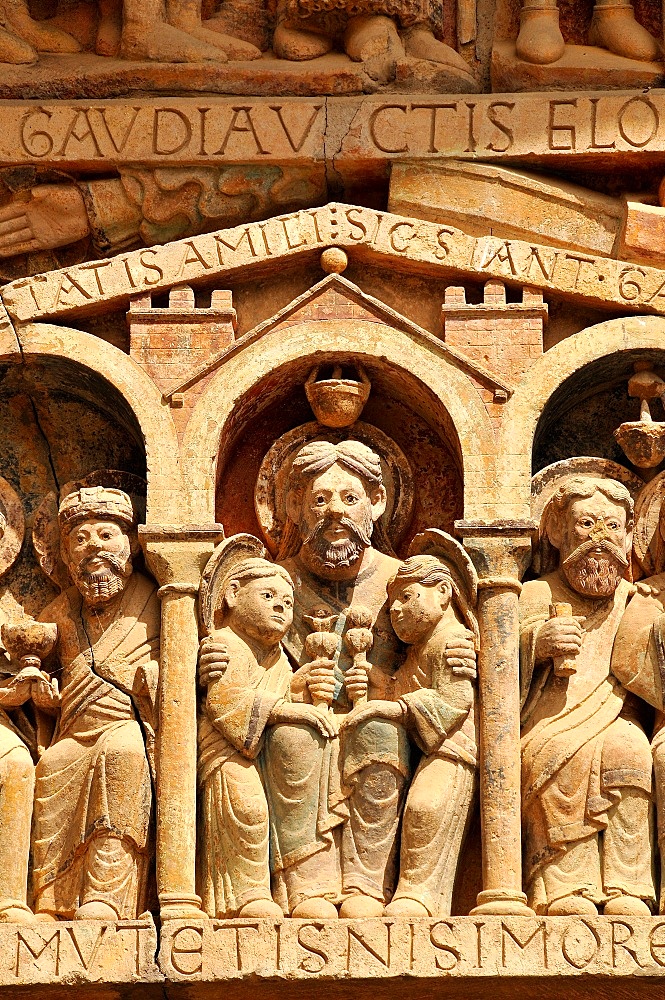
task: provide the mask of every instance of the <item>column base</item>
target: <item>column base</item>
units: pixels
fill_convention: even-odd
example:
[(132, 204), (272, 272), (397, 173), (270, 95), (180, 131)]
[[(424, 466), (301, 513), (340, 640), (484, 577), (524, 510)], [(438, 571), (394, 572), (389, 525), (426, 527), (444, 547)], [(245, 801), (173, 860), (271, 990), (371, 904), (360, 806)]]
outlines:
[(477, 897), (477, 905), (470, 911), (470, 915), (494, 915), (507, 916), (511, 915), (532, 917), (536, 914), (527, 904), (527, 898), (524, 893), (514, 890), (497, 890), (481, 891)]
[(208, 919), (202, 908), (202, 899), (196, 894), (177, 894), (165, 893), (159, 895), (160, 909), (160, 917), (162, 921), (172, 919)]

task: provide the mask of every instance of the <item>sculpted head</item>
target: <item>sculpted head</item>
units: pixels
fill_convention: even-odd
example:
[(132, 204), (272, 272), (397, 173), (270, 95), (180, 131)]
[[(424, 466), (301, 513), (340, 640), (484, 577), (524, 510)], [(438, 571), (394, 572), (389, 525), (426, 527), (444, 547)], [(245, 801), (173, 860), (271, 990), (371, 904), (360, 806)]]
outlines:
[(224, 623), (236, 631), (264, 645), (274, 645), (283, 639), (291, 625), (293, 618), (293, 583), (288, 572), (280, 566), (258, 557), (252, 557), (241, 561), (232, 568), (220, 585), (220, 592), (223, 596)]
[(311, 442), (300, 449), (292, 464), (287, 496), (287, 521), (278, 558), (285, 558), (300, 552), (308, 565), (322, 576), (334, 578), (340, 572), (358, 565), (365, 549), (371, 546), (375, 525), (385, 510), (387, 501), (379, 456), (369, 447), (358, 441), (347, 440), (337, 444), (327, 441)]
[(60, 505), (58, 517), (60, 529), (62, 557), (76, 586), (88, 606), (102, 606), (123, 592), (132, 573), (132, 559), (138, 552), (135, 515), (130, 497), (121, 490), (101, 487), (80, 489), (66, 496)]
[(628, 565), (634, 511), (632, 498), (626, 487), (618, 481), (588, 476), (567, 479), (548, 504), (545, 529), (550, 543), (559, 551), (561, 568), (570, 586), (579, 593), (592, 597), (609, 597), (614, 593)]
[(407, 558), (388, 585), (391, 623), (396, 634), (403, 641), (410, 644), (420, 642), (431, 634), (451, 606), (455, 587), (450, 569), (433, 555), (418, 555)]

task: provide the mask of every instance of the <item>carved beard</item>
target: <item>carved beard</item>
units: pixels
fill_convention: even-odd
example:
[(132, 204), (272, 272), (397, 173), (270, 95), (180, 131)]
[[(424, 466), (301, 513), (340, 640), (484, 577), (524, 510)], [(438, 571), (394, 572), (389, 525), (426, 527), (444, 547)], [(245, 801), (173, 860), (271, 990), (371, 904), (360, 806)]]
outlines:
[[(323, 569), (330, 570), (352, 565), (360, 559), (365, 549), (370, 546), (373, 527), (372, 517), (367, 514), (364, 525), (359, 525), (345, 516), (339, 519), (327, 515), (318, 521), (312, 530), (303, 536), (302, 547), (307, 546), (313, 562), (319, 564)], [(323, 537), (324, 532), (334, 525), (340, 525), (346, 528), (351, 537), (331, 543)], [(300, 529), (304, 534), (304, 524)]]
[[(86, 604), (93, 606), (104, 604), (123, 591), (132, 572), (132, 561), (130, 556), (119, 556), (109, 552), (105, 552), (93, 557), (89, 557), (83, 560), (76, 568), (72, 568), (75, 583)], [(89, 572), (87, 568), (92, 559), (102, 562), (106, 565)]]
[[(562, 568), (570, 586), (584, 596), (608, 598), (614, 594), (628, 564), (627, 560), (622, 550), (608, 540), (597, 542), (590, 540), (579, 545), (563, 562)], [(592, 550), (601, 548), (601, 552), (590, 554)]]

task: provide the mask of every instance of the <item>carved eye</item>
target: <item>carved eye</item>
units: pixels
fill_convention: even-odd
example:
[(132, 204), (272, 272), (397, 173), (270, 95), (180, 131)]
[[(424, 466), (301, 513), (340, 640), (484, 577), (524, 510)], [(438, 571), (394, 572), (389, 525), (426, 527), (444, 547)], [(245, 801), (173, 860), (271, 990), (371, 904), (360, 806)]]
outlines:
[(589, 518), (584, 518), (579, 521), (581, 527), (585, 528), (590, 529), (594, 526), (593, 520)]
[(610, 521), (608, 527), (612, 530), (618, 530), (619, 528), (619, 523), (616, 521)]
[(345, 496), (345, 501), (349, 506), (358, 502), (358, 497), (351, 493), (350, 493)]
[(76, 539), (78, 543), (83, 543), (87, 540), (83, 534), (77, 534), (77, 538)]
[(285, 607), (289, 609), (293, 608), (293, 603), (292, 599), (287, 597), (286, 599), (285, 597), (283, 602)]
[(266, 600), (270, 600), (273, 596), (273, 593), (270, 591), (265, 591), (261, 594)]
[(318, 495), (315, 499), (314, 503), (318, 506), (323, 506), (325, 503), (325, 497), (321, 495)]

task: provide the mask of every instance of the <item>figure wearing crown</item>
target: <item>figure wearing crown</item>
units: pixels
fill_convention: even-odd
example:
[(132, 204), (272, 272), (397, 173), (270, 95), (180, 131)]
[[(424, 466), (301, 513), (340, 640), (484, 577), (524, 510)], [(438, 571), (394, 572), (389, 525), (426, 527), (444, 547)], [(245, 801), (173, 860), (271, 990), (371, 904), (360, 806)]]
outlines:
[(35, 911), (47, 918), (116, 920), (135, 917), (144, 910), (152, 794), (149, 760), (155, 731), (154, 700), (158, 678), (160, 610), (155, 584), (132, 567), (139, 550), (135, 514), (130, 496), (120, 490), (100, 486), (76, 489), (62, 500), (58, 516), (63, 560), (73, 583), (42, 612), (41, 620), (58, 624), (58, 639), (55, 651), (60, 667), (60, 713), (54, 737), (37, 764), (33, 835)]

